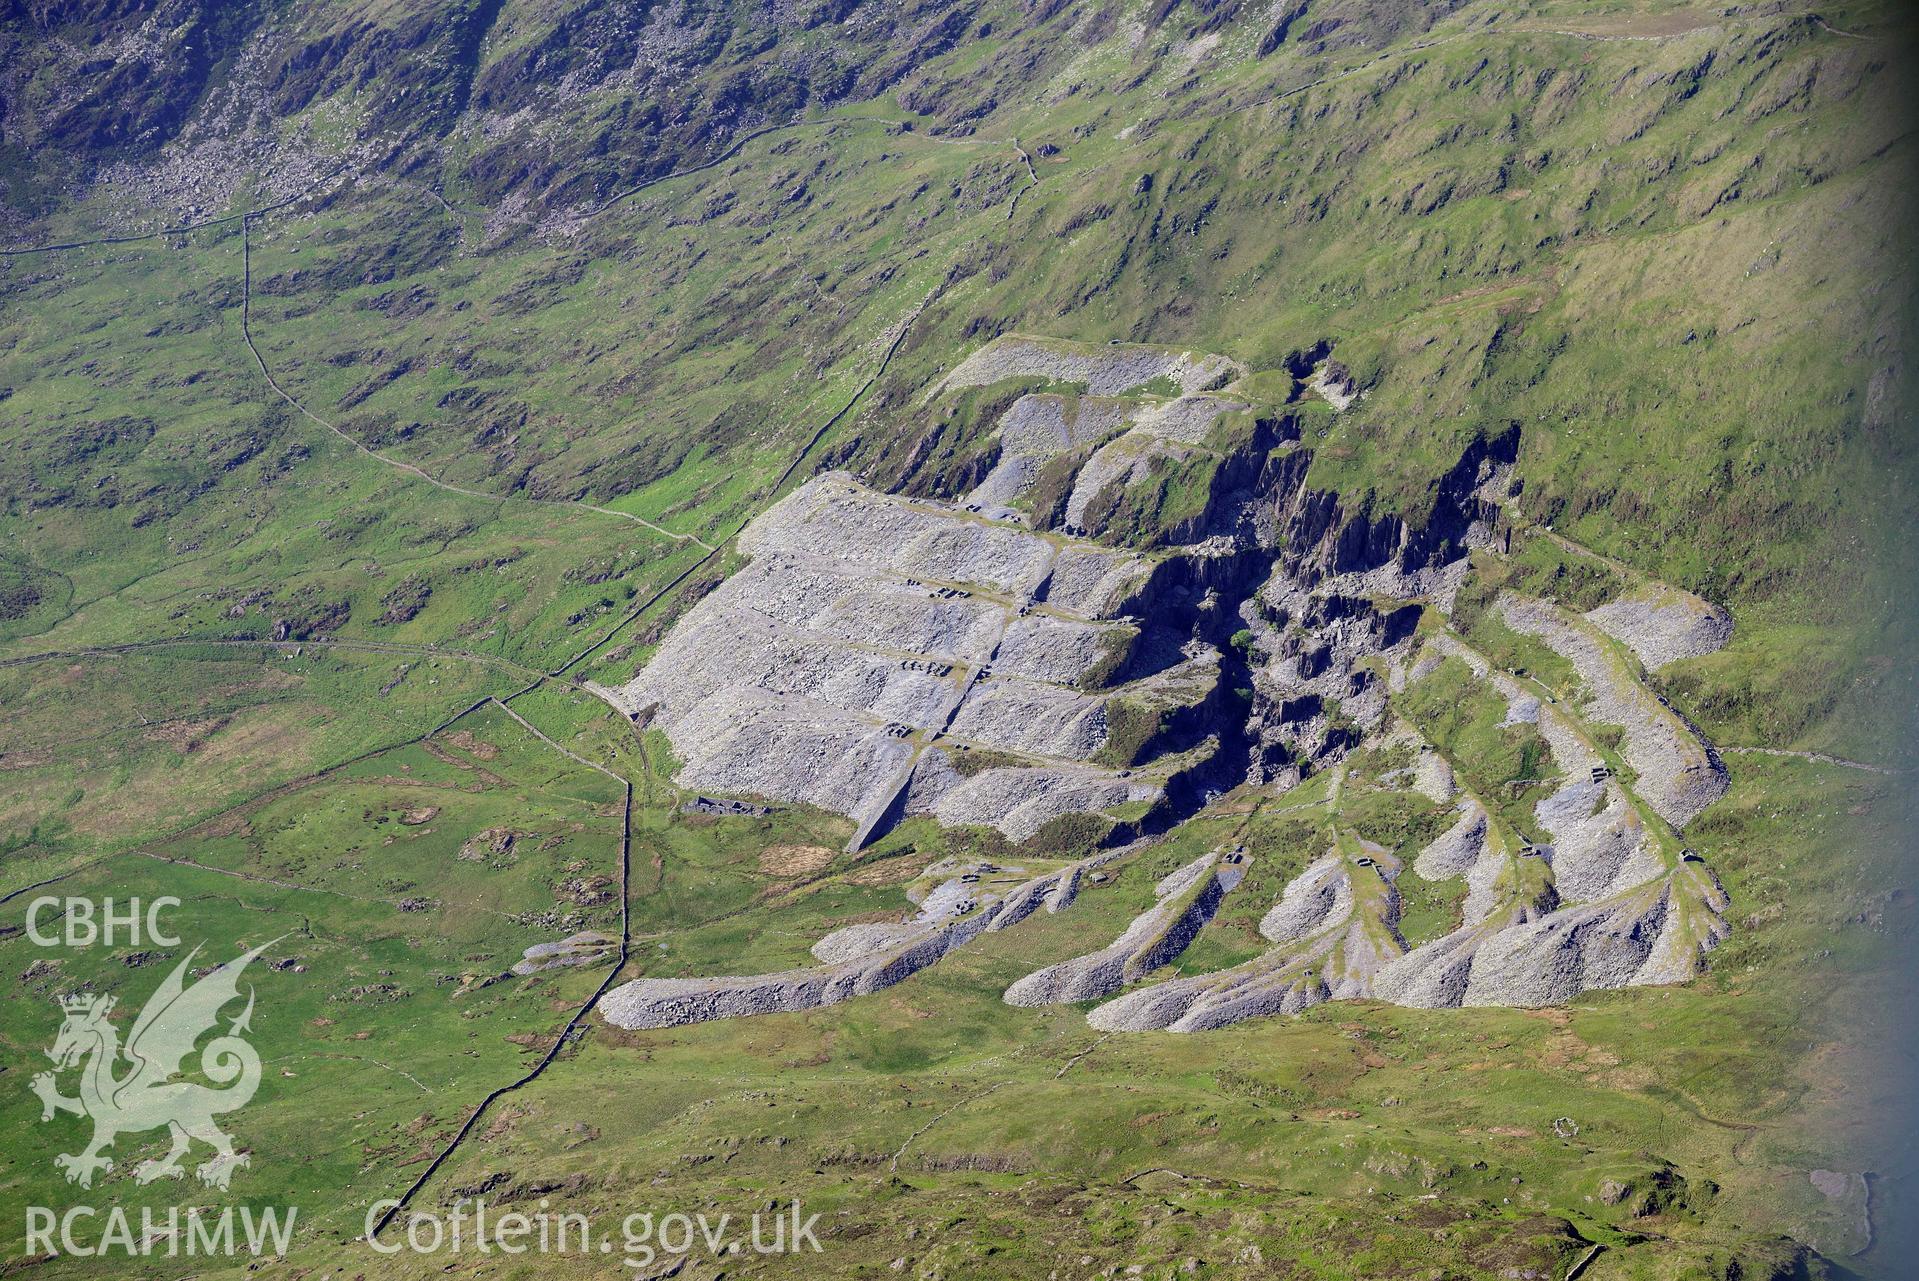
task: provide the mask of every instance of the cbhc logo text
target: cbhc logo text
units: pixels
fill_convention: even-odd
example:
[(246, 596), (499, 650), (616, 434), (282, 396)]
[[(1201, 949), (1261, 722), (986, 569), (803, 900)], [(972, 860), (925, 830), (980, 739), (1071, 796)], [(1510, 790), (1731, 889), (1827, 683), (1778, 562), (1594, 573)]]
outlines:
[(97, 903), (87, 898), (44, 896), (31, 902), (27, 916), (27, 935), (34, 944), (44, 947), (137, 946), (142, 945), (179, 946), (180, 938), (168, 932), (160, 920), (163, 911), (181, 906), (181, 899), (168, 895), (144, 902), (138, 897), (119, 903), (110, 897)]

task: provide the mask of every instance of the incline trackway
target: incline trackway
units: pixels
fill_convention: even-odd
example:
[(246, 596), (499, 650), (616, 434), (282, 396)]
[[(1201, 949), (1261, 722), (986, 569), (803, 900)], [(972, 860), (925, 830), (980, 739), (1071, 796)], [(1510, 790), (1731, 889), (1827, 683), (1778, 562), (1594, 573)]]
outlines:
[(1749, 754), (1803, 760), (1890, 777), (1913, 772), (1911, 768), (1901, 768), (1875, 765), (1812, 751), (1802, 751), (1754, 746), (1728, 746), (1722, 745), (1717, 748), (1722, 754)]

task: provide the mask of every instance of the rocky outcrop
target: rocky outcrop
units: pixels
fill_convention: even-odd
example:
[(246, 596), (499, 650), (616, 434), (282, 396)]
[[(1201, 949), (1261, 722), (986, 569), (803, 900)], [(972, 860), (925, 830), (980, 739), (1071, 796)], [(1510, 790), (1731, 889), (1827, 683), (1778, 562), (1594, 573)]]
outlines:
[(1251, 777), (1290, 783), (1343, 757), (1362, 737), (1384, 726), (1391, 680), (1380, 673), (1403, 669), (1423, 607), (1448, 610), (1469, 571), (1469, 551), (1492, 546), (1500, 512), (1490, 494), (1499, 489), (1517, 451), (1517, 429), (1472, 443), (1437, 485), (1425, 523), (1410, 526), (1401, 516), (1348, 511), (1339, 496), (1302, 487), (1304, 470), (1287, 457), (1271, 493), (1270, 538), (1282, 550), (1272, 563), (1270, 575), (1239, 611), (1262, 661), (1253, 672)]
[[(15, 145), (107, 154), (155, 148), (178, 135), (202, 100), (215, 69), (244, 43), (261, 16), (249, 6), (223, 6), (211, 0), (67, 0), (59, 5), (13, 5), (0, 19), (0, 46), (8, 49), (7, 92), (0, 100), (0, 122)], [(87, 33), (84, 42), (71, 39), (78, 32)]]
[[(216, 153), (182, 194), (193, 200), (204, 182), (228, 188), (250, 168), (283, 169), (282, 146), (317, 123), (330, 148), (379, 153), (395, 175), (447, 163), (447, 177), (491, 207), (506, 202), (532, 210), (588, 207), (637, 182), (713, 160), (754, 131), (799, 119), (811, 109), (880, 97), (971, 32), (978, 5), (968, 0), (939, 0), (861, 14), (857, 21), (766, 6), (618, 4), (610, 0), (565, 0), (533, 10), (507, 9), (501, 0), (318, 7), (188, 0), (67, 0), (0, 9), (0, 49), (5, 49), (0, 131), (18, 147), (23, 172), (49, 184), (119, 162), (109, 193), (127, 186), (126, 162), (148, 162), (162, 148)], [(992, 100), (990, 89), (968, 82), (954, 87), (944, 118), (956, 122)], [(503, 12), (511, 37), (498, 39)]]
[(1022, 1007), (1099, 999), (1171, 962), (1183, 952), (1201, 928), (1211, 920), (1225, 896), (1242, 881), (1246, 869), (1242, 852), (1215, 851), (1171, 873), (1155, 886), (1156, 904), (1135, 918), (1117, 940), (1101, 950), (1041, 969), (1013, 983), (1004, 994), (1005, 1003)]
[(1361, 394), (1349, 370), (1337, 361), (1328, 361), (1315, 370), (1307, 381), (1307, 385), (1329, 403), (1336, 412), (1343, 412), (1351, 408), (1358, 400)]

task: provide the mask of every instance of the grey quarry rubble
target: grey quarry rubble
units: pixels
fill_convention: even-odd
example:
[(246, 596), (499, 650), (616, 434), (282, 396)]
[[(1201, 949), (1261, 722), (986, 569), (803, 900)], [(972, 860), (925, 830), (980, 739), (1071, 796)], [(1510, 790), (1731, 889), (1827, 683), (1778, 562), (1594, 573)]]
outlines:
[(1220, 972), (1179, 978), (1143, 987), (1096, 1008), (1087, 1015), (1091, 1026), (1109, 1032), (1162, 1030), (1181, 1033), (1209, 1030), (1254, 1017), (1297, 1013), (1323, 1001), (1370, 996), (1372, 975), (1403, 948), (1394, 927), (1401, 903), (1392, 883), (1400, 864), (1389, 852), (1365, 842), (1353, 841), (1350, 850), (1332, 850), (1288, 884), (1281, 899), (1260, 922), (1260, 933), (1277, 946), (1254, 960)]
[(816, 942), (811, 950), (819, 966), (758, 975), (703, 978), (641, 978), (611, 989), (598, 1006), (607, 1022), (626, 1029), (660, 1028), (720, 1019), (809, 1010), (880, 990), (902, 981), (989, 930), (1004, 929), (1042, 908), (1053, 913), (1072, 904), (1081, 872), (1097, 858), (1022, 880), (1004, 892), (982, 888), (982, 877), (1003, 870), (986, 866), (955, 867), (924, 896), (917, 911), (897, 924), (856, 924), (834, 932)]
[(1674, 826), (1684, 826), (1726, 791), (1728, 780), (1723, 762), (1702, 736), (1637, 678), (1593, 625), (1547, 602), (1533, 600), (1507, 592), (1497, 602), (1504, 622), (1518, 632), (1539, 637), (1571, 661), (1588, 693), (1588, 717), (1625, 728), (1621, 754), (1638, 775), (1637, 790), (1654, 810)]
[(1131, 390), (1161, 377), (1171, 378), (1183, 394), (1215, 389), (1247, 371), (1238, 363), (1222, 355), (1169, 349), (1139, 344), (1092, 345), (1025, 335), (1005, 335), (972, 354), (944, 378), (929, 395), (948, 389), (984, 385), (1015, 377), (1033, 377), (1084, 384), (1089, 395), (1103, 396)]
[(1176, 959), (1216, 912), (1225, 895), (1237, 886), (1246, 874), (1242, 850), (1212, 852), (1164, 877), (1155, 887), (1156, 904), (1135, 918), (1118, 938), (1105, 948), (1041, 969), (1013, 983), (1002, 996), (1007, 1004), (1022, 1006), (1068, 1003), (1104, 997)]
[[(1454, 928), (1411, 947), (1400, 931), (1400, 855), (1348, 833), (1294, 879), (1261, 922), (1267, 953), (1221, 972), (1150, 981), (1211, 919), (1245, 868), (1215, 851), (1160, 882), (1156, 902), (1106, 947), (1026, 975), (1004, 993), (1017, 1006), (1113, 997), (1087, 1015), (1103, 1031), (1194, 1031), (1364, 996), (1417, 1006), (1559, 1003), (1586, 989), (1690, 979), (1726, 931), (1724, 890), (1677, 833), (1727, 786), (1717, 752), (1645, 684), (1639, 670), (1712, 650), (1729, 638), (1731, 619), (1700, 599), (1649, 581), (1585, 615), (1504, 591), (1494, 602), (1499, 619), (1565, 656), (1579, 676), (1579, 701), (1496, 666), (1443, 623), (1479, 557), (1510, 546), (1517, 430), (1475, 441), (1439, 483), (1424, 525), (1358, 511), (1303, 484), (1310, 458), (1291, 419), (1263, 420), (1223, 449), (1214, 424), (1251, 406), (1232, 387), (1244, 370), (1224, 359), (1134, 346), (1091, 347), (1010, 335), (974, 353), (927, 395), (1019, 377), (1081, 387), (1019, 394), (999, 416), (996, 456), (962, 484), (914, 482), (916, 492), (965, 493), (958, 503), (879, 492), (840, 472), (819, 475), (751, 523), (738, 540), (748, 564), (686, 613), (642, 672), (609, 697), (672, 740), (683, 784), (705, 793), (813, 803), (854, 817), (853, 850), (916, 814), (1029, 842), (1069, 814), (1103, 818), (1109, 846), (1151, 835), (1240, 782), (1283, 790), (1331, 769), (1337, 797), (1347, 756), (1365, 741), (1393, 747), (1408, 763), (1376, 781), (1457, 813), (1411, 863), (1423, 880), (1464, 883)], [(897, 981), (978, 935), (1072, 903), (1084, 864), (989, 895), (954, 879), (898, 924), (855, 925), (819, 941), (814, 968), (743, 978), (638, 980), (608, 996), (608, 1018), (630, 1028), (826, 1005)], [(1394, 708), (1451, 662), (1505, 704), (1504, 725), (1543, 737), (1554, 774), (1530, 818), (1552, 841), (1535, 846)], [(1160, 532), (1159, 550), (1129, 548), (1100, 522), (1171, 459), (1213, 466), (1205, 509)], [(1025, 510), (1041, 465), (1078, 451), (1064, 504), (1050, 514)], [(1587, 722), (1620, 729), (1616, 756), (1600, 747)], [(1178, 389), (1170, 398), (1140, 388), (1162, 378)]]
[(1625, 596), (1585, 613), (1585, 618), (1614, 638), (1629, 646), (1649, 670), (1656, 670), (1681, 659), (1703, 656), (1726, 646), (1733, 634), (1733, 620), (1725, 610), (1689, 593), (1657, 584), (1638, 594)]
[[(664, 730), (684, 764), (679, 781), (690, 787), (812, 803), (861, 818), (868, 837), (898, 813), (931, 813), (947, 821), (996, 826), (1012, 839), (1025, 839), (1060, 814), (1160, 799), (1158, 783), (1089, 764), (1107, 740), (1106, 697), (1070, 685), (1098, 658), (1103, 636), (1130, 632), (1110, 615), (1143, 579), (1147, 567), (1130, 554), (1090, 545), (1062, 548), (1046, 536), (933, 504), (881, 495), (836, 472), (814, 479), (753, 522), (738, 541), (754, 561), (689, 611), (639, 676), (615, 694), (623, 706)], [(966, 777), (938, 744), (981, 748), (1025, 758)]]

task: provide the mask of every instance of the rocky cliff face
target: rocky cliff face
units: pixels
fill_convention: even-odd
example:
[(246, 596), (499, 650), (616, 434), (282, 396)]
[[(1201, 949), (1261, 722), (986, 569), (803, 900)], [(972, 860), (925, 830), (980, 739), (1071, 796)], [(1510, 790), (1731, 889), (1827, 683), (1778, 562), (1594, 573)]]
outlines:
[[(0, 8), (0, 136), (9, 152), (8, 200), (16, 213), (41, 213), (103, 176), (122, 189), (131, 179), (178, 212), (194, 192), (308, 167), (293, 162), (324, 152), (334, 167), (352, 157), (389, 172), (444, 171), (489, 206), (509, 197), (554, 210), (587, 206), (645, 179), (711, 159), (751, 132), (816, 109), (898, 95), (899, 103), (964, 135), (1002, 102), (1030, 92), (1123, 26), (1111, 8), (1029, 3), (1013, 22), (978, 0), (916, 0), (885, 4), (832, 0), (770, 5), (731, 0), (589, 0), (533, 5), (477, 0), (291, 6), (209, 0), (44, 0)], [(1320, 0), (1310, 22), (1242, 3), (1206, 4), (1196, 22), (1183, 10), (1154, 5), (1123, 25), (1129, 46), (1150, 55), (1239, 28), (1263, 59), (1281, 49), (1323, 52), (1428, 25), (1452, 6), (1383, 14), (1361, 0)], [(1003, 53), (960, 73), (937, 70), (940, 58), (972, 40), (1007, 44)], [(307, 129), (316, 110), (327, 117), (324, 146)], [(191, 144), (191, 156), (165, 154), (171, 144)], [(189, 158), (196, 173), (173, 172)]]
[(1475, 440), (1434, 484), (1430, 509), (1420, 520), (1382, 512), (1306, 486), (1312, 451), (1300, 444), (1297, 421), (1257, 419), (1252, 433), (1222, 457), (1211, 474), (1200, 511), (1169, 523), (1150, 540), (1170, 545), (1143, 586), (1118, 612), (1145, 620), (1142, 635), (1116, 676), (1138, 678), (1194, 641), (1217, 647), (1227, 663), (1221, 684), (1249, 691), (1250, 705), (1214, 705), (1221, 718), (1209, 728), (1222, 740), (1210, 781), (1223, 789), (1242, 781), (1295, 783), (1313, 770), (1339, 758), (1380, 722), (1386, 705), (1386, 666), (1404, 657), (1426, 604), (1449, 610), (1473, 548), (1491, 545), (1501, 518), (1495, 496), (1517, 456), (1519, 429)]
[[(172, 142), (193, 142), (203, 165), (240, 167), (230, 149), (243, 138), (271, 147), (293, 118), (338, 103), (337, 122), (386, 167), (409, 168), (451, 147), (464, 180), (488, 204), (513, 193), (550, 206), (590, 203), (635, 182), (712, 156), (752, 129), (819, 107), (883, 94), (978, 27), (977, 2), (934, 0), (882, 8), (841, 0), (773, 7), (704, 0), (629, 5), (597, 0), (547, 7), (509, 7), (502, 0), (281, 7), (209, 0), (68, 0), (10, 7), (0, 17), (0, 134), (48, 186), (78, 184), (114, 166), (153, 160)], [(247, 147), (247, 167), (271, 170), (274, 165)]]
[[(1180, 753), (1208, 740), (1205, 762), (1182, 775), (1164, 820), (1191, 812), (1207, 795), (1249, 781), (1291, 785), (1346, 754), (1385, 717), (1390, 668), (1404, 663), (1425, 606), (1449, 610), (1473, 548), (1491, 546), (1503, 519), (1499, 504), (1521, 440), (1518, 427), (1475, 439), (1432, 485), (1426, 513), (1412, 518), (1308, 486), (1313, 451), (1302, 442), (1299, 414), (1236, 393), (1250, 372), (1218, 356), (1131, 344), (1097, 347), (1010, 334), (973, 353), (928, 396), (922, 429), (900, 433), (877, 451), (873, 467), (892, 487), (919, 494), (958, 494), (964, 509), (1058, 537), (1138, 550), (1148, 571), (1106, 609), (1138, 627), (1116, 659), (1084, 677), (1103, 689), (1139, 681), (1184, 663), (1197, 645), (1220, 655), (1214, 696), (1185, 706), (1155, 733), (1159, 750)], [(956, 392), (988, 388), (987, 431), (967, 437)], [(1293, 376), (1292, 405), (1329, 361), (1329, 343), (1306, 349)], [(1021, 378), (1084, 387), (1084, 393), (1018, 394)], [(1155, 381), (1177, 390), (1170, 400), (1136, 394)]]
[(1468, 552), (1491, 543), (1501, 515), (1488, 490), (1497, 490), (1517, 455), (1520, 433), (1516, 427), (1494, 437), (1476, 439), (1436, 484), (1429, 513), (1415, 523), (1394, 512), (1375, 516), (1363, 504), (1353, 510), (1336, 494), (1304, 487), (1305, 456), (1263, 497), (1272, 504), (1275, 553), (1269, 574), (1240, 606), (1239, 615), (1252, 635), (1255, 656), (1250, 777), (1296, 782), (1308, 772), (1347, 753), (1363, 733), (1379, 726), (1385, 713), (1390, 667), (1404, 659), (1425, 605), (1448, 611), (1467, 571)]
[(132, 149), (151, 150), (174, 138), (206, 95), (218, 69), (230, 60), (261, 17), (258, 6), (198, 0), (57, 0), (53, 3), (9, 6), (0, 33), (0, 67), (5, 89), (0, 92), (0, 125), (9, 144), (21, 148), (54, 147), (80, 159)]

